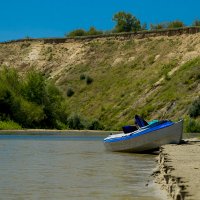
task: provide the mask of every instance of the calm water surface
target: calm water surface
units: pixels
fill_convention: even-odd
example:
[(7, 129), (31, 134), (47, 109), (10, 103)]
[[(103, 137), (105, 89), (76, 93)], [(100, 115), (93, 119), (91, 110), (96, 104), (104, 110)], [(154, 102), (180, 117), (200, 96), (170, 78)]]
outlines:
[[(0, 199), (16, 199), (23, 200), (32, 199), (79, 200), (149, 200), (163, 199), (158, 194), (158, 189), (155, 185), (151, 184), (151, 179), (150, 175), (155, 165), (154, 156), (150, 155), (144, 155), (106, 152), (102, 142), (102, 138), (90, 137), (71, 137), (39, 136), (0, 136)], [(149, 180), (148, 186), (145, 186)]]

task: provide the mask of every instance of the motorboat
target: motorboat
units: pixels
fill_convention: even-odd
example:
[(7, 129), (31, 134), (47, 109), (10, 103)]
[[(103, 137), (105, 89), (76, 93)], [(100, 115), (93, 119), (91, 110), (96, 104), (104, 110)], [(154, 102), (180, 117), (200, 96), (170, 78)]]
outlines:
[(127, 126), (123, 127), (124, 132), (116, 134), (112, 134), (105, 138), (104, 140), (104, 144), (107, 150), (111, 151), (122, 152), (139, 152), (150, 151), (158, 148), (163, 145), (168, 144), (178, 144), (181, 142), (183, 130), (183, 120), (180, 120), (176, 122), (174, 122), (170, 120), (159, 120), (161, 121), (156, 120), (155, 119), (153, 123), (148, 123), (137, 115), (135, 116), (136, 124), (140, 127), (138, 128), (135, 126)]

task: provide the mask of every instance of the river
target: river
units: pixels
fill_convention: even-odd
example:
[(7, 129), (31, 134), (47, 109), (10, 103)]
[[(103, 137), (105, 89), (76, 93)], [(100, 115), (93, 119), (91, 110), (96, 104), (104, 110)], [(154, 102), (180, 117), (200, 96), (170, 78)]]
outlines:
[(151, 173), (156, 164), (154, 155), (133, 154), (123, 153), (114, 153), (105, 151), (101, 137), (82, 137), (52, 136), (34, 136), (0, 135), (0, 199), (31, 200), (39, 199), (42, 200), (92, 200), (159, 200), (163, 198), (160, 193), (156, 185), (152, 183)]

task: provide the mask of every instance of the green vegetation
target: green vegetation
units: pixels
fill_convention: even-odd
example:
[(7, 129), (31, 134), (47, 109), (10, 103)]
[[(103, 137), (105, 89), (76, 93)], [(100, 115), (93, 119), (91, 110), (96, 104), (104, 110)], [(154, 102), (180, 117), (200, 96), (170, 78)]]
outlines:
[[(199, 116), (200, 116), (200, 97), (197, 97), (199, 98), (195, 100), (192, 104), (189, 110), (189, 113), (190, 117), (195, 118)], [(199, 78), (200, 80), (200, 77)]]
[[(180, 58), (176, 55), (172, 58), (167, 56), (180, 47), (181, 39), (166, 38), (156, 39), (148, 38), (143, 40), (130, 40), (121, 42), (116, 40), (107, 40), (103, 42), (95, 41), (91, 41), (87, 47), (92, 51), (87, 54), (88, 57), (85, 64), (77, 65), (71, 69), (67, 79), (65, 81), (65, 85), (71, 85), (74, 89), (75, 93), (71, 98), (67, 98), (68, 105), (71, 105), (68, 112), (72, 113), (78, 110), (85, 116), (98, 119), (104, 126), (105, 130), (120, 130), (123, 125), (129, 124), (133, 124), (133, 118), (136, 113), (146, 118), (147, 120), (168, 118), (174, 120), (187, 117), (187, 112), (194, 97), (195, 92), (198, 88), (200, 59), (199, 57), (192, 59), (184, 64), (180, 64)], [(88, 73), (95, 81), (88, 87), (83, 83), (86, 79)], [(177, 72), (172, 73), (175, 68), (177, 68)]]
[(0, 130), (19, 130), (23, 128), (18, 124), (16, 122), (10, 121), (0, 121)]
[(93, 81), (93, 80), (90, 76), (86, 76), (86, 82), (88, 85), (92, 83)]
[[(175, 121), (181, 118), (186, 119), (185, 128), (188, 131), (198, 131), (199, 118), (198, 109), (200, 70), (199, 43), (199, 33), (193, 34), (174, 35), (170, 37), (166, 37), (162, 35), (158, 37), (146, 37), (142, 38), (134, 37), (118, 36), (98, 38), (83, 40), (73, 40), (63, 43), (43, 43), (39, 41), (28, 41), (29, 45), (23, 45), (23, 42), (4, 44), (0, 44), (0, 60), (2, 64), (9, 66), (15, 66), (22, 76), (15, 72), (15, 70), (7, 69), (7, 75), (5, 69), (1, 69), (0, 94), (0, 121), (6, 122), (13, 121), (20, 125), (23, 128), (48, 128), (67, 129), (76, 127), (76, 129), (88, 129), (121, 130), (122, 125), (133, 124), (133, 118), (135, 114), (142, 115), (148, 121), (155, 119), (170, 119)], [(32, 72), (24, 73), (32, 66), (36, 66), (43, 73), (38, 75)], [(48, 61), (47, 56), (53, 54), (52, 60)], [(54, 81), (59, 89), (54, 89), (55, 85), (48, 80)]]
[(185, 26), (184, 23), (178, 20), (174, 20), (176, 21), (169, 22), (167, 29), (168, 28), (180, 28)]
[(67, 115), (64, 100), (59, 90), (50, 82), (45, 79), (42, 74), (33, 70), (29, 71), (25, 77), (20, 77), (15, 69), (11, 69), (4, 67), (0, 72), (0, 83), (1, 87), (0, 92), (0, 117), (1, 121), (7, 121), (11, 120), (17, 123), (24, 128), (58, 128), (57, 122), (67, 123)]
[[(115, 33), (126, 32), (135, 32), (139, 31), (148, 30), (147, 25), (145, 22), (142, 26), (140, 20), (130, 13), (127, 13), (123, 11), (122, 11), (115, 13), (112, 20), (117, 23), (116, 24), (114, 28), (112, 29), (114, 30), (100, 31), (98, 30), (94, 27), (93, 26), (87, 31), (83, 29), (77, 29), (70, 32), (65, 35), (67, 37), (86, 36), (98, 35), (105, 34)], [(152, 30), (173, 29), (176, 28), (182, 28), (186, 26), (182, 21), (178, 20), (173, 20), (175, 21), (167, 22), (163, 22), (156, 24), (151, 24), (150, 22), (150, 26), (149, 29)], [(200, 20), (197, 19), (190, 25), (194, 26), (200, 26)]]
[(70, 97), (74, 95), (74, 92), (72, 88), (68, 88), (67, 91), (67, 96)]
[[(12, 68), (3, 67), (0, 72), (0, 129), (10, 129), (33, 128), (58, 129), (66, 129), (70, 128), (75, 129), (80, 129), (91, 128), (92, 129), (101, 127), (99, 122), (96, 120), (96, 124), (92, 121), (89, 127), (90, 122), (85, 119), (83, 124), (80, 118), (77, 114), (68, 117), (67, 106), (64, 98), (62, 94), (54, 84), (46, 79), (41, 73), (33, 70), (29, 71), (26, 75), (22, 77), (18, 74), (16, 70)], [(68, 92), (67, 96), (72, 96), (74, 92), (71, 88)]]
[(180, 28), (185, 27), (184, 23), (178, 20), (174, 20), (176, 21), (168, 22), (163, 22), (155, 25), (151, 24), (150, 25), (150, 29), (152, 30), (167, 29)]
[(190, 118), (186, 120), (185, 121), (185, 132), (190, 133), (199, 133), (200, 131), (200, 120), (197, 120)]
[(91, 28), (87, 31), (86, 31), (83, 29), (79, 29), (72, 31), (65, 35), (68, 37), (83, 36), (99, 35), (103, 34), (103, 32), (98, 30), (97, 31), (95, 27), (89, 27)]
[(131, 31), (135, 32), (139, 30), (141, 30), (141, 26), (140, 22), (136, 17), (129, 13), (121, 12), (119, 12), (114, 15), (113, 20), (114, 21), (116, 22), (115, 31), (116, 32), (131, 32)]
[[(188, 113), (190, 117), (186, 118), (186, 123), (185, 128), (186, 126), (186, 132), (196, 133), (200, 133), (200, 97), (199, 97), (195, 100), (194, 100), (189, 108), (189, 109)], [(199, 79), (200, 81), (200, 78)]]

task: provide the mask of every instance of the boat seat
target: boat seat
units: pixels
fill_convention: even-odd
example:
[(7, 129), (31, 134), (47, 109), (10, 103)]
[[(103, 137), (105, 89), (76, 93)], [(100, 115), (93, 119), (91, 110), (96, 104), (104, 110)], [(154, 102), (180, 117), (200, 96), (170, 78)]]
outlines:
[(135, 124), (139, 126), (140, 128), (145, 126), (149, 125), (146, 121), (139, 116), (137, 115), (135, 115)]
[(135, 131), (139, 129), (135, 126), (133, 125), (126, 125), (128, 126), (123, 126), (122, 128), (124, 133), (127, 134), (125, 133), (130, 133)]

